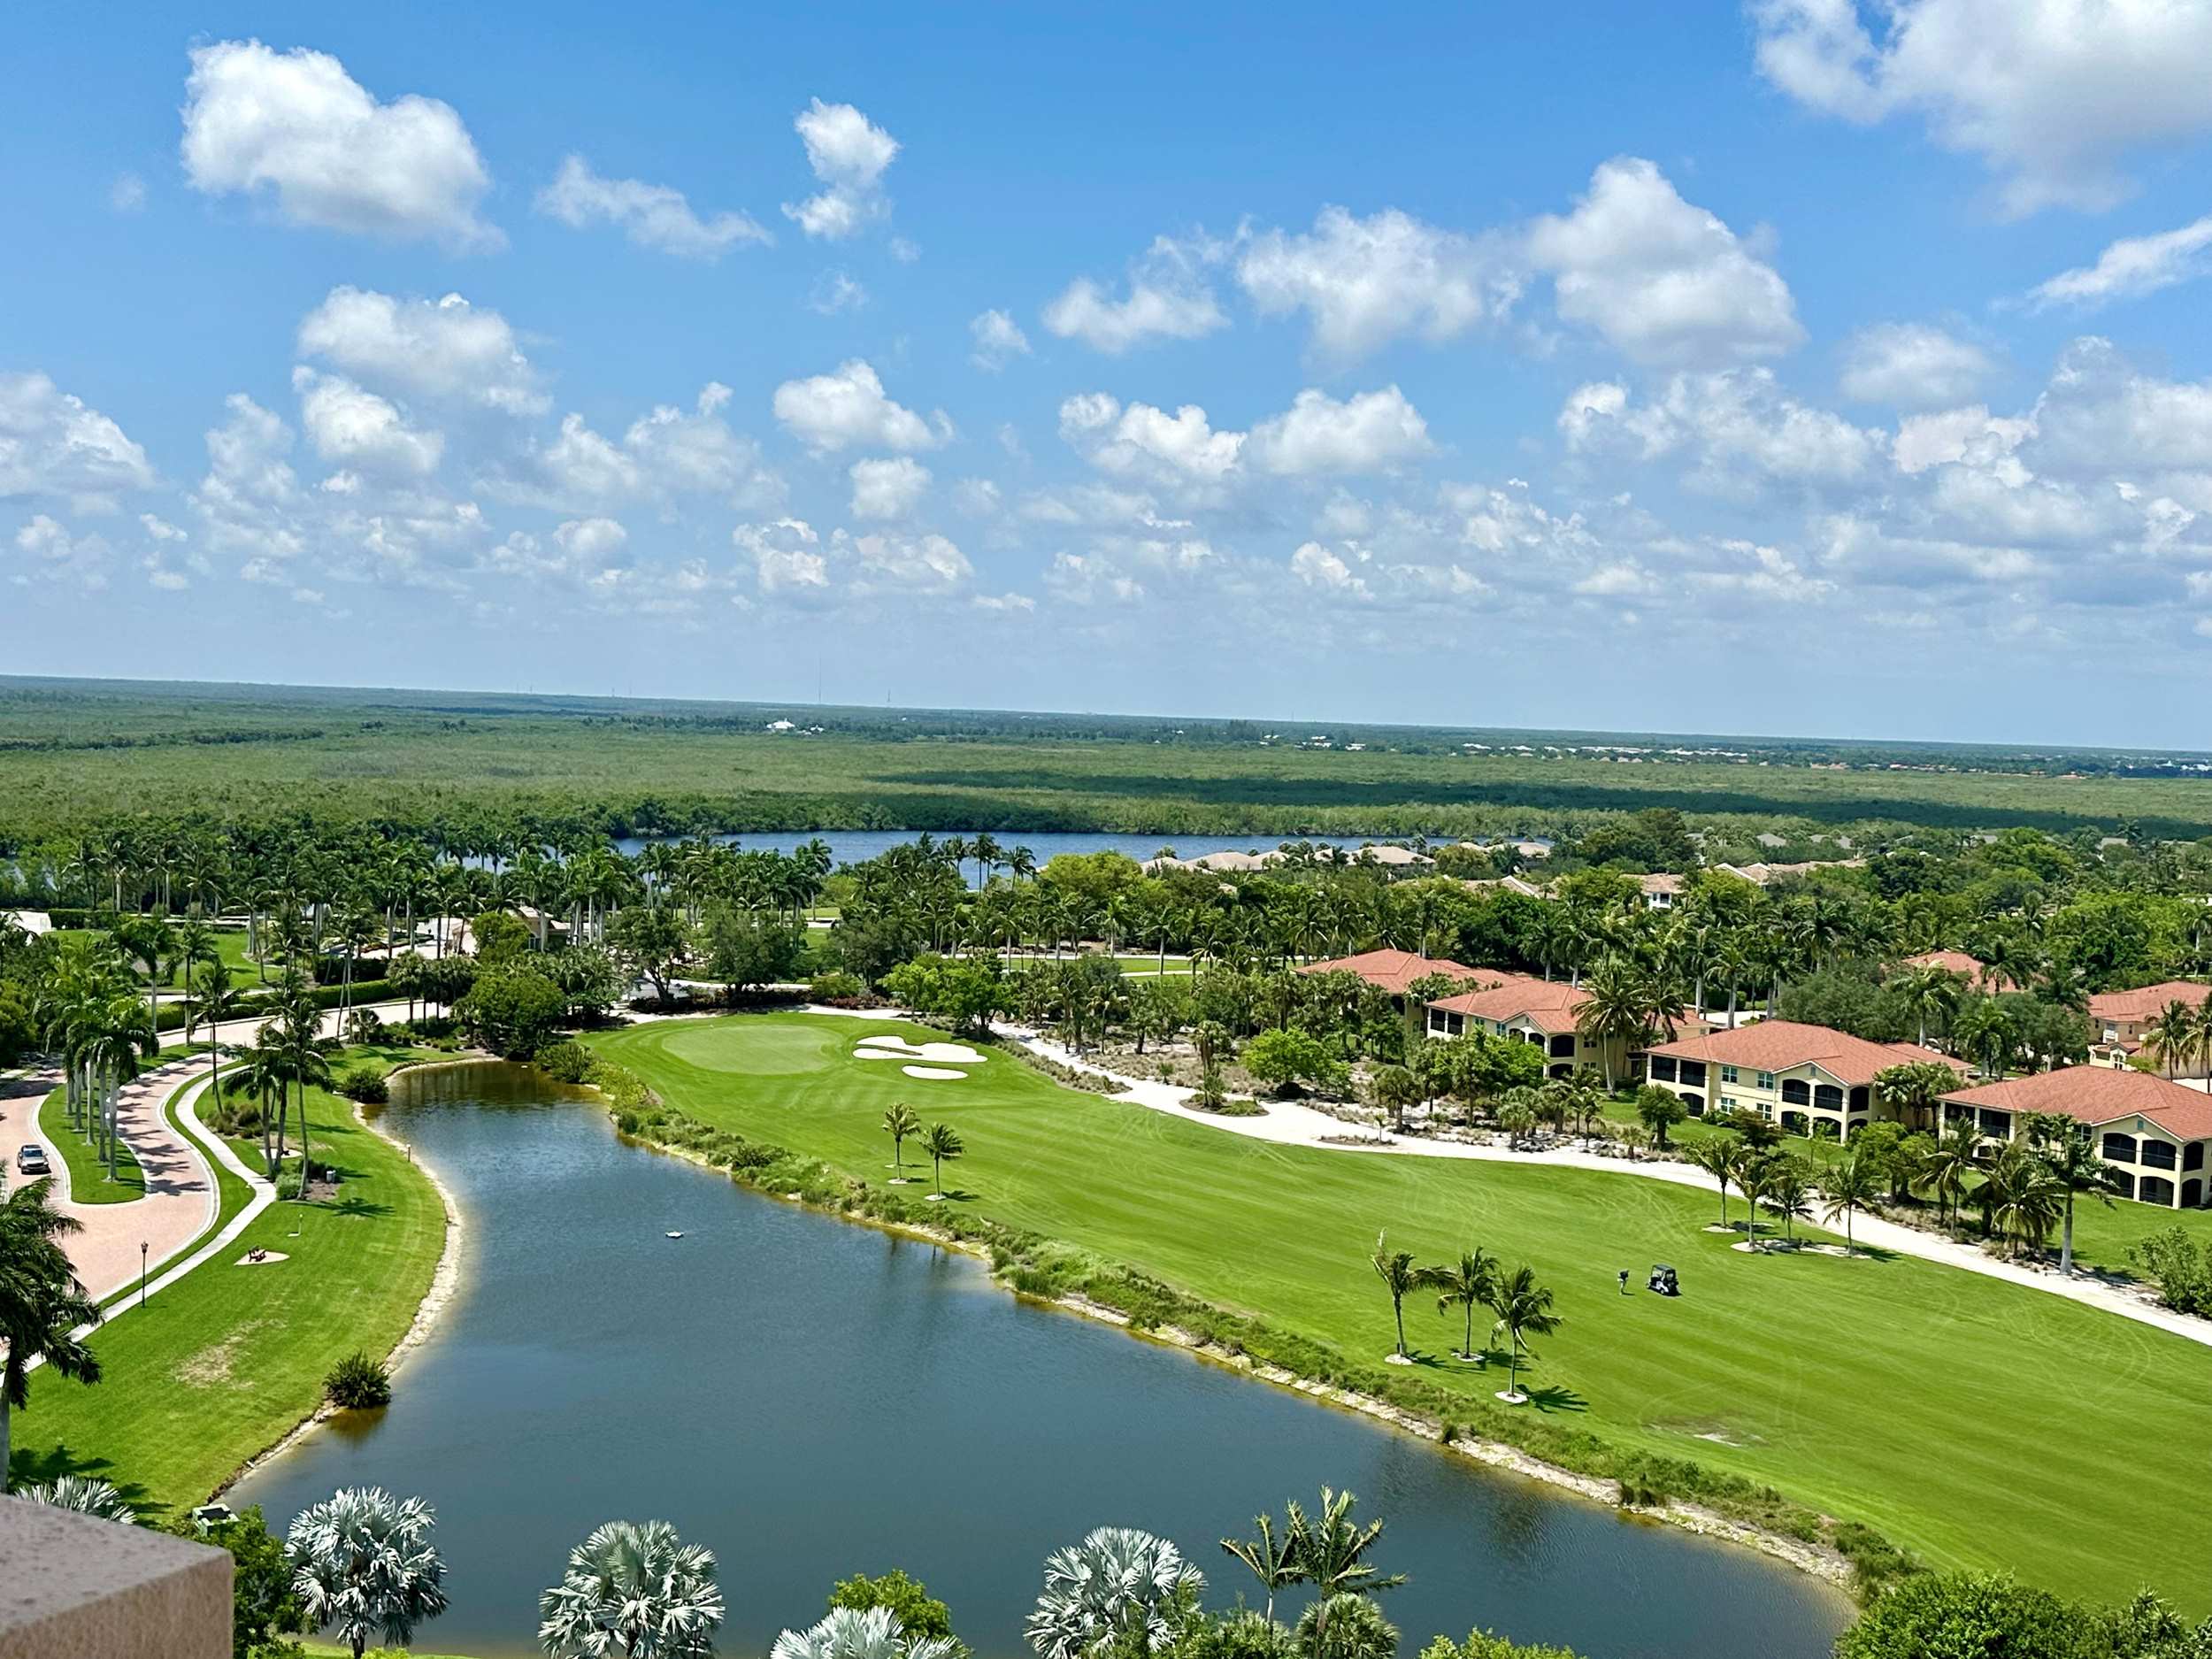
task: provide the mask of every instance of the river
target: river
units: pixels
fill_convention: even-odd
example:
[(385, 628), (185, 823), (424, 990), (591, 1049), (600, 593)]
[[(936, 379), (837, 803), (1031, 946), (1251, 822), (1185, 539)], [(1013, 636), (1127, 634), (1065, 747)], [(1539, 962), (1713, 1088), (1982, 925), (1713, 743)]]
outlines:
[(273, 1527), (343, 1484), (378, 1484), (433, 1504), (452, 1605), (416, 1646), (504, 1659), (533, 1653), (537, 1596), (587, 1531), (605, 1518), (664, 1518), (717, 1553), (729, 1610), (721, 1651), (759, 1656), (781, 1628), (811, 1623), (835, 1578), (902, 1566), (944, 1600), (980, 1659), (1017, 1659), (1044, 1555), (1102, 1523), (1139, 1525), (1174, 1539), (1209, 1575), (1210, 1606), (1258, 1594), (1217, 1542), (1293, 1496), (1312, 1506), (1324, 1483), (1356, 1492), (1363, 1513), (1388, 1522), (1378, 1559), (1412, 1581), (1384, 1599), (1410, 1656), (1433, 1635), (1485, 1624), (1521, 1640), (1567, 1644), (1594, 1659), (1822, 1659), (1850, 1609), (1830, 1588), (1764, 1559), (1450, 1458), (1425, 1441), (1001, 1291), (973, 1260), (751, 1194), (721, 1176), (621, 1141), (603, 1110), (523, 1068), (487, 1063), (403, 1073), (384, 1118), (454, 1189), (463, 1210), (462, 1286), (428, 1342), (398, 1371), (389, 1409), (321, 1425), (241, 1483), (230, 1501), (262, 1503)]

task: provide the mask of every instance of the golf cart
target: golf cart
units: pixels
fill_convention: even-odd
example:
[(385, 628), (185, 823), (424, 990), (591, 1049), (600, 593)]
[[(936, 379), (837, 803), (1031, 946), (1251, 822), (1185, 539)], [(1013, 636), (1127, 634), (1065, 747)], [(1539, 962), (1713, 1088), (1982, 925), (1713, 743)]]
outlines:
[(1677, 1296), (1680, 1294), (1677, 1271), (1673, 1266), (1666, 1264), (1654, 1264), (1651, 1270), (1647, 1287), (1651, 1292), (1667, 1296)]

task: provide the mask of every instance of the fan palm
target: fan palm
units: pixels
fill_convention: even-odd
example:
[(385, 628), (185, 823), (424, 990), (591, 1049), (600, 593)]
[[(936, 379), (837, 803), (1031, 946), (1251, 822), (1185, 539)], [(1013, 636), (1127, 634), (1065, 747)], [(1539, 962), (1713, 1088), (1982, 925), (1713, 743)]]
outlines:
[(561, 1583), (541, 1593), (538, 1640), (544, 1652), (557, 1659), (707, 1659), (713, 1654), (713, 1631), (724, 1617), (724, 1600), (715, 1581), (716, 1556), (703, 1547), (683, 1544), (670, 1523), (615, 1521), (603, 1524), (571, 1551)]
[(1495, 1257), (1478, 1247), (1463, 1249), (1455, 1263), (1421, 1269), (1416, 1276), (1419, 1286), (1438, 1291), (1438, 1310), (1441, 1316), (1456, 1304), (1463, 1310), (1464, 1327), (1463, 1348), (1455, 1352), (1458, 1358), (1472, 1359), (1472, 1313), (1477, 1305), (1486, 1305), (1497, 1279), (1499, 1264)]
[(1511, 1404), (1524, 1403), (1527, 1398), (1517, 1388), (1517, 1370), (1525, 1354), (1533, 1359), (1525, 1340), (1528, 1335), (1548, 1335), (1558, 1330), (1564, 1319), (1555, 1313), (1552, 1290), (1537, 1284), (1532, 1266), (1523, 1264), (1498, 1281), (1488, 1304), (1497, 1318), (1492, 1340), (1502, 1334), (1507, 1339), (1509, 1363), (1509, 1388), (1500, 1397)]
[(784, 1630), (772, 1644), (771, 1659), (948, 1659), (956, 1652), (956, 1643), (949, 1636), (907, 1635), (895, 1612), (881, 1605), (864, 1609), (833, 1607), (824, 1619), (803, 1632)]
[(391, 1647), (411, 1643), (416, 1626), (442, 1612), (448, 1604), (442, 1584), (445, 1565), (429, 1540), (435, 1515), (419, 1497), (398, 1499), (379, 1487), (343, 1488), (296, 1517), (288, 1533), (286, 1553), (294, 1568), (293, 1588), (312, 1628), (332, 1626), (359, 1659), (373, 1637)]
[(13, 1494), (21, 1500), (125, 1525), (134, 1525), (137, 1517), (134, 1510), (112, 1484), (104, 1479), (65, 1474), (50, 1483), (30, 1486)]
[(1075, 1546), (1055, 1552), (1044, 1563), (1044, 1587), (1024, 1627), (1031, 1646), (1044, 1659), (1086, 1659), (1112, 1643), (1118, 1651), (1147, 1655), (1171, 1640), (1204, 1586), (1203, 1574), (1182, 1558), (1174, 1543), (1135, 1529), (1100, 1526)]

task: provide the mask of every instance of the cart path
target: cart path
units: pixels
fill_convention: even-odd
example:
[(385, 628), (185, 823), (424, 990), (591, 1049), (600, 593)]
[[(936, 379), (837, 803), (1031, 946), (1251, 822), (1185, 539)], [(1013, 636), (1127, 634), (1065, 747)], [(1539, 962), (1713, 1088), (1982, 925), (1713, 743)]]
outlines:
[[(1263, 1117), (1225, 1117), (1196, 1110), (1187, 1103), (1194, 1090), (1115, 1072), (1082, 1058), (1032, 1029), (1007, 1026), (1000, 1032), (1047, 1060), (1119, 1085), (1124, 1092), (1115, 1098), (1220, 1131), (1278, 1144), (1302, 1146), (1330, 1152), (1425, 1156), (1579, 1168), (1613, 1175), (1638, 1176), (1698, 1188), (1718, 1200), (1711, 1178), (1690, 1165), (1671, 1160), (1628, 1160), (1567, 1148), (1512, 1151), (1502, 1146), (1391, 1136), (1348, 1145), (1340, 1138), (1363, 1132), (1358, 1126), (1295, 1102), (1267, 1102)], [(1974, 1247), (1863, 1213), (1852, 1225), (1856, 1243), (1939, 1263), (2063, 1297), (2212, 1348), (2212, 1321), (2161, 1308), (2146, 1294), (2078, 1271), (2070, 1276), (1998, 1259)]]

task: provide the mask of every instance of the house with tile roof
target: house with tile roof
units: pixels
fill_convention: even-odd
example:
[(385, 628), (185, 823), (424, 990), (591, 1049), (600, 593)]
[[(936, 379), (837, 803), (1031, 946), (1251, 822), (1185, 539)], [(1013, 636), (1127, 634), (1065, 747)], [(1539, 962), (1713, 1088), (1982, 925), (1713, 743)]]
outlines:
[(2129, 1065), (2144, 1047), (2145, 1033), (2157, 1021), (2170, 1004), (2178, 1002), (2193, 1010), (2200, 1010), (2212, 995), (2212, 986), (2185, 980), (2169, 980), (2144, 987), (2093, 995), (2086, 1001), (2093, 1028), (2091, 1056), (2094, 1063), (2109, 1067)]
[(1916, 1044), (1873, 1042), (1830, 1027), (1770, 1018), (1652, 1046), (1640, 1056), (1647, 1081), (1677, 1094), (1692, 1116), (1740, 1109), (1753, 1110), (1792, 1133), (1842, 1139), (1878, 1117), (1901, 1117), (1883, 1098), (1873, 1079), (1888, 1067), (1916, 1063), (1941, 1064), (1966, 1076), (1962, 1064)]
[(1958, 975), (1974, 987), (1992, 992), (2014, 992), (2022, 988), (2010, 976), (1993, 969), (1969, 953), (1953, 949), (1934, 949), (1905, 958), (1902, 966), (1921, 968), (1935, 968)]
[(2182, 1209), (2204, 1208), (2209, 1196), (2205, 1169), (2212, 1140), (2212, 1095), (2138, 1070), (2088, 1064), (1985, 1083), (1943, 1096), (1947, 1122), (1970, 1114), (1983, 1134), (2007, 1140), (2025, 1132), (2029, 1117), (2058, 1114), (2088, 1125), (2096, 1136), (2098, 1152), (2116, 1170), (2122, 1195), (2147, 1203)]
[(1379, 949), (1307, 964), (1297, 969), (1302, 973), (1351, 972), (1398, 999), (1407, 996), (1414, 981), (1435, 973), (1448, 974), (1459, 979), (1476, 978), (1483, 972), (1449, 959), (1427, 957), (1413, 952), (1393, 949)]
[[(1428, 1003), (1427, 1034), (1433, 1039), (1459, 1038), (1472, 1031), (1539, 1046), (1546, 1055), (1548, 1077), (1566, 1077), (1579, 1064), (1607, 1065), (1605, 1047), (1584, 1041), (1578, 1029), (1578, 1017), (1590, 993), (1567, 983), (1504, 972), (1482, 971), (1486, 985)], [(1610, 1061), (1615, 1074), (1624, 1073), (1628, 1057), (1624, 1046), (1614, 1042)]]

